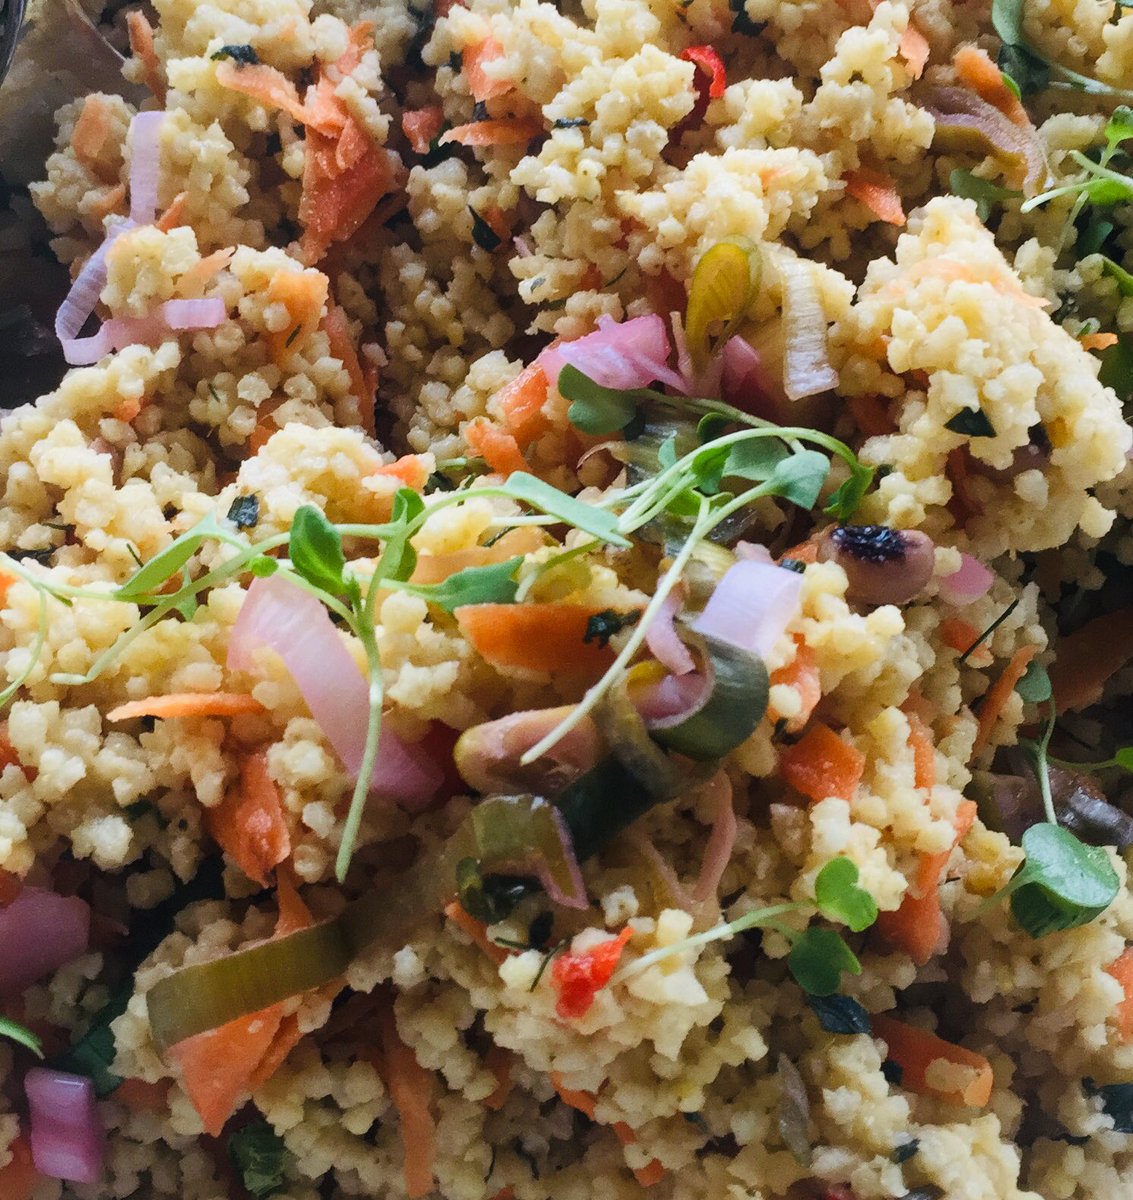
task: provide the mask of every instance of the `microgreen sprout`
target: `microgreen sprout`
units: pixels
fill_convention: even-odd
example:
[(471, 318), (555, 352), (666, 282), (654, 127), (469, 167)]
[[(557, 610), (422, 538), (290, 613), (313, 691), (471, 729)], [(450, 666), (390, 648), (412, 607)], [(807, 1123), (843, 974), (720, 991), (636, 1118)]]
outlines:
[(0, 1037), (5, 1037), (20, 1044), (34, 1053), (38, 1058), (43, 1059), (42, 1044), (40, 1038), (24, 1026), (6, 1017), (0, 1016)]

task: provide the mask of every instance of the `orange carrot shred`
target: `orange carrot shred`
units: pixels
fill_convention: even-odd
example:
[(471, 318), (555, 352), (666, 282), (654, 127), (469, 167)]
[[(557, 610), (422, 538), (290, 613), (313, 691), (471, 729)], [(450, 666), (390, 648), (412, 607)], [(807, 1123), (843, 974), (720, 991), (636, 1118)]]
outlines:
[(154, 40), (154, 30), (144, 13), (139, 10), (134, 10), (127, 14), (126, 20), (131, 53), (140, 60), (143, 66), (143, 80), (163, 108), (166, 102), (166, 84), (161, 64), (156, 52)]
[(1050, 671), (1053, 693), (1059, 713), (1086, 708), (1100, 699), (1107, 681), (1133, 658), (1133, 608), (1123, 608), (1097, 617), (1059, 642), (1057, 658)]
[(505, 53), (503, 45), (494, 37), (490, 36), (476, 45), (465, 48), (462, 57), (464, 70), (473, 99), (482, 102), (504, 95), (513, 90), (514, 85), (511, 80), (491, 74), (486, 69), (489, 64), (503, 57)]
[(541, 366), (536, 361), (526, 368), (495, 395), (495, 403), (503, 415), (508, 427), (520, 450), (524, 450), (550, 429), (550, 421), (543, 411), (548, 398), (549, 382)]
[(423, 155), (429, 152), (432, 140), (440, 134), (444, 124), (444, 109), (439, 105), (431, 105), (420, 109), (403, 111), (401, 118), (402, 129), (414, 152)]
[(266, 64), (238, 65), (229, 58), (218, 63), (216, 70), (216, 79), (221, 86), (248, 96), (267, 108), (280, 109), (301, 123), (306, 124), (310, 116), (293, 83), (278, 69)]
[(511, 1052), (493, 1042), (485, 1056), (485, 1065), (497, 1079), (497, 1088), (482, 1102), (491, 1111), (497, 1111), (503, 1107), (514, 1086), (511, 1072), (514, 1058)]
[(908, 713), (907, 717), (910, 725), (910, 743), (914, 751), (915, 785), (920, 789), (929, 790), (936, 784), (937, 773), (935, 752), (930, 731), (923, 720), (916, 713)]
[[(994, 1081), (992, 1067), (986, 1057), (944, 1040), (933, 1034), (884, 1014), (876, 1014), (872, 1020), (874, 1035), (887, 1043), (889, 1057), (902, 1068), (901, 1086), (919, 1094), (933, 1095), (949, 1103), (982, 1107), (989, 1102)], [(940, 1060), (956, 1065), (973, 1068), (977, 1075), (959, 1091), (941, 1091), (930, 1084), (927, 1077), (931, 1064)]]
[(1115, 345), (1119, 342), (1118, 334), (1111, 332), (1099, 332), (1097, 333), (1079, 335), (1079, 341), (1083, 348), (1090, 351), (1099, 351), (1107, 349)]
[[(792, 662), (772, 672), (770, 679), (772, 685), (783, 684), (790, 686), (798, 693), (801, 703), (801, 711), (788, 720), (785, 727), (787, 732), (796, 733), (804, 729), (821, 697), (821, 679), (815, 652), (799, 635), (795, 635), (796, 653)], [(773, 711), (769, 714), (773, 722), (777, 722), (779, 716)]]
[(87, 97), (73, 131), (71, 143), (79, 162), (88, 170), (98, 175), (97, 161), (110, 135), (112, 122), (110, 105), (104, 95), (96, 93)]
[(1127, 1042), (1133, 1041), (1133, 946), (1130, 946), (1107, 970), (1124, 988), (1124, 996), (1117, 1009), (1117, 1023), (1119, 1035), (1122, 1041)]
[(928, 41), (923, 33), (910, 21), (899, 42), (899, 53), (909, 67), (910, 73), (915, 80), (920, 78), (928, 62), (931, 51)]
[(615, 655), (611, 648), (585, 639), (590, 619), (602, 610), (593, 606), (548, 602), (544, 603), (503, 604), (488, 603), (458, 607), (454, 612), (461, 631), (481, 656), (496, 667), (581, 675), (599, 674), (611, 664)]
[(968, 654), (968, 661), (974, 666), (990, 665), (992, 658), (991, 652), (985, 644), (976, 645), (981, 632), (977, 627), (962, 618), (949, 618), (941, 622), (940, 630), (941, 637), (945, 645), (961, 654)]
[(29, 1140), (22, 1134), (12, 1142), (9, 1148), (11, 1158), (7, 1165), (0, 1169), (0, 1195), (6, 1200), (30, 1200), (32, 1195), (44, 1178), (35, 1167)]
[(235, 246), (218, 250), (201, 259), (181, 275), (178, 284), (179, 289), (183, 294), (201, 290), (222, 270), (228, 266), (235, 254)]
[[(596, 1097), (592, 1093), (567, 1088), (560, 1072), (551, 1072), (551, 1081), (561, 1099), (570, 1106), (581, 1112), (592, 1121), (597, 1121), (596, 1112)], [(637, 1169), (633, 1172), (639, 1184), (643, 1187), (653, 1187), (664, 1178), (666, 1172), (659, 1160), (653, 1159), (646, 1167)], [(623, 1146), (630, 1145), (637, 1141), (635, 1132), (626, 1122), (616, 1122), (613, 1126), (614, 1132)]]
[(348, 319), (343, 309), (331, 302), (328, 306), (324, 324), (332, 354), (341, 361), (351, 380), (351, 390), (358, 402), (363, 428), (372, 437), (375, 433), (375, 396), (369, 386), (349, 331)]
[(855, 422), (862, 433), (869, 437), (890, 435), (895, 432), (897, 427), (888, 412), (881, 398), (873, 395), (861, 395), (847, 399), (846, 403)]
[(168, 1079), (152, 1082), (148, 1082), (135, 1078), (130, 1078), (122, 1081), (113, 1094), (114, 1100), (122, 1104), (133, 1113), (160, 1112), (167, 1107), (170, 1083)]
[(780, 755), (780, 770), (786, 782), (812, 800), (820, 801), (830, 797), (838, 797), (847, 801), (852, 800), (863, 775), (866, 760), (861, 751), (846, 742), (824, 723), (814, 724), (798, 743), (784, 748)]
[(266, 887), (269, 873), (289, 857), (291, 850), (290, 836), (279, 791), (269, 772), (266, 751), (259, 751), (245, 756), (241, 765), (239, 786), (230, 790), (218, 805), (206, 811), (206, 823), (211, 834), (248, 877)]
[(472, 450), (485, 459), (492, 470), (506, 477), (516, 471), (526, 471), (528, 465), (521, 452), (515, 437), (485, 419), (477, 418), (469, 423), (464, 430), (465, 438)]
[(999, 677), (986, 693), (980, 712), (977, 732), (973, 747), (973, 755), (979, 752), (986, 744), (1005, 706), (1038, 650), (1037, 646), (1029, 645), (1017, 650)]
[(870, 168), (862, 167), (845, 173), (842, 178), (848, 193), (868, 208), (879, 220), (898, 226), (905, 226), (906, 218), (899, 193), (895, 184), (887, 175)]
[(492, 942), (487, 935), (485, 924), (467, 912), (456, 899), (445, 906), (444, 913), (452, 922), (465, 932), (472, 941), (497, 965), (507, 959), (507, 953), (502, 947)]
[(270, 280), (266, 292), (266, 298), (269, 303), (280, 303), (286, 308), (289, 318), (287, 326), (281, 330), (269, 332), (266, 336), (274, 362), (280, 364), (289, 357), (297, 342), (315, 332), (323, 318), (323, 310), (328, 305), (329, 291), (329, 279), (321, 271), (277, 270)]
[(174, 199), (156, 223), (156, 227), (161, 231), (167, 233), (179, 226), (185, 224), (184, 216), (188, 206), (189, 192), (181, 192)]
[(434, 1165), (436, 1150), (436, 1125), (430, 1109), (430, 1099), (433, 1091), (434, 1075), (420, 1066), (414, 1052), (400, 1039), (392, 1007), (386, 1007), (380, 1023), (385, 1081), (401, 1123), (406, 1193), (413, 1200), (427, 1195), (434, 1190)]
[(541, 135), (544, 131), (542, 123), (534, 118), (502, 118), (475, 122), (454, 127), (443, 134), (440, 139), (440, 145), (455, 142), (468, 147), (514, 145), (526, 143)]
[(1033, 128), (1030, 118), (1020, 100), (1006, 83), (1000, 69), (990, 58), (986, 51), (973, 45), (965, 45), (956, 51), (953, 61), (960, 82), (973, 90), (986, 102), (999, 110), (1014, 124), (1026, 129)]
[(127, 702), (116, 707), (106, 714), (106, 720), (117, 721), (143, 717), (165, 718), (227, 716), (260, 713), (264, 711), (262, 704), (249, 694), (216, 692), (212, 693), (174, 693)]

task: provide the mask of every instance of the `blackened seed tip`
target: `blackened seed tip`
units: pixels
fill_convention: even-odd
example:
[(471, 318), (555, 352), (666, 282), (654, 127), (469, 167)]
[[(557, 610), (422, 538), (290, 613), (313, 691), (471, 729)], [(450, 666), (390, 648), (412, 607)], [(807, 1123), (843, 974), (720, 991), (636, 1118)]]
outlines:
[(834, 530), (831, 535), (837, 548), (861, 560), (876, 563), (899, 562), (905, 558), (909, 548), (908, 540), (902, 531), (879, 525), (843, 525)]

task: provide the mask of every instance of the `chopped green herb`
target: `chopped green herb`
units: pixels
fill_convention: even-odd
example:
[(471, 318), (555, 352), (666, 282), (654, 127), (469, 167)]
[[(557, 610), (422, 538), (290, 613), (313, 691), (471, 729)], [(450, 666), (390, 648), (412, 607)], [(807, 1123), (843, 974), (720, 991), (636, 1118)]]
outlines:
[(229, 1155), (242, 1180), (244, 1188), (257, 1200), (264, 1200), (282, 1190), (285, 1184), (285, 1166), (288, 1155), (282, 1138), (260, 1117), (230, 1135), (228, 1143)]
[(531, 983), (528, 990), (532, 993), (535, 991), (543, 976), (547, 967), (553, 958), (564, 949), (569, 940), (564, 938), (544, 954), (536, 974)]
[(258, 496), (254, 494), (238, 496), (231, 505), (227, 514), (227, 519), (233, 522), (238, 529), (246, 529), (254, 527), (258, 523), (260, 512), (260, 501)]
[(640, 620), (642, 610), (630, 610), (622, 613), (608, 608), (590, 617), (583, 639), (584, 643), (595, 643), (605, 648), (613, 636), (625, 628), (632, 627)]
[(292, 346), (299, 336), (302, 330), (302, 323), (296, 325), (289, 334), (284, 345), (288, 348)]
[(470, 205), (469, 210), (473, 219), (473, 226), (472, 235), (475, 242), (480, 248), (488, 252), (496, 250), (502, 244), (502, 239), (481, 215)]
[(918, 1153), (920, 1142), (918, 1138), (911, 1138), (894, 1149), (890, 1157), (892, 1162), (897, 1165), (902, 1165), (913, 1157)]
[(259, 65), (261, 61), (257, 52), (254, 47), (248, 44), (234, 44), (223, 46), (209, 57), (214, 61), (228, 59), (234, 61), (239, 66), (250, 66)]
[(747, 13), (746, 0), (729, 0), (729, 9), (733, 13), (732, 32), (752, 36), (759, 36), (766, 26), (766, 22), (754, 22)]
[(984, 411), (979, 408), (973, 409), (963, 408), (945, 423), (945, 427), (954, 432), (970, 437), (996, 437), (996, 430)]
[(1114, 1122), (1114, 1128), (1117, 1133), (1133, 1134), (1133, 1083), (1120, 1083), (1097, 1087), (1092, 1080), (1086, 1078), (1083, 1082), (1084, 1090), (1090, 1095), (1100, 1096), (1102, 1102), (1103, 1110)]
[(408, 584), (404, 589), (442, 607), (449, 612), (466, 605), (489, 603), (512, 603), (516, 600), (517, 586), (514, 577), (523, 561), (522, 557), (515, 557), (500, 563), (464, 569), (455, 573), (439, 583), (430, 585)]
[(558, 118), (553, 123), (552, 128), (557, 129), (565, 129), (585, 127), (590, 124), (588, 119), (581, 117), (575, 117), (571, 118)]
[(972, 199), (976, 202), (977, 210), (981, 220), (986, 223), (990, 216), (994, 204), (1010, 199), (1023, 197), (1021, 191), (1004, 188), (965, 169), (957, 168), (952, 171), (949, 178), (951, 192), (959, 197)]
[(848, 1035), (867, 1034), (872, 1033), (872, 1024), (869, 1012), (854, 998), (843, 995), (817, 996), (808, 994), (807, 1001), (818, 1017), (822, 1028), (829, 1033)]

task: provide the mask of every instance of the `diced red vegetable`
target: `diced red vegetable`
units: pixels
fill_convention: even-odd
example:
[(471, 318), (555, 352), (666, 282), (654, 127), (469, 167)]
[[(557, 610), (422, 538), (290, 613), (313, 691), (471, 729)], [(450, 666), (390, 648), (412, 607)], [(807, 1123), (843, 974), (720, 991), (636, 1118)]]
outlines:
[(591, 1008), (598, 992), (608, 984), (616, 968), (626, 945), (634, 932), (627, 925), (618, 936), (583, 952), (566, 952), (557, 957), (552, 968), (552, 981), (559, 994), (556, 1010), (562, 1019), (575, 1019), (583, 1017)]
[[(698, 89), (705, 90), (709, 99), (720, 99), (724, 94), (727, 86), (726, 69), (722, 59), (714, 47), (706, 44), (687, 48), (681, 52), (681, 58), (694, 63), (698, 73), (696, 79)], [(700, 79), (700, 73), (708, 77), (704, 85)]]

